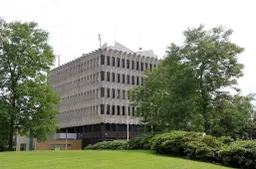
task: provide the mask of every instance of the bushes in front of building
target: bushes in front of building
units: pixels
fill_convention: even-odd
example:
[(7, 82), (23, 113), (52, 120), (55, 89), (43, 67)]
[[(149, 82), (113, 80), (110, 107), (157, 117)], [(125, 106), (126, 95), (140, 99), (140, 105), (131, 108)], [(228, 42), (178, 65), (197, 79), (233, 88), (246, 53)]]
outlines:
[(150, 142), (151, 140), (154, 136), (154, 134), (145, 134), (131, 139), (129, 140), (128, 145), (130, 150), (149, 150), (151, 147), (151, 142)]
[(107, 141), (99, 142), (95, 144), (89, 144), (89, 145), (84, 148), (86, 149), (102, 150), (127, 150), (128, 148), (128, 142), (125, 140), (114, 140), (112, 141)]

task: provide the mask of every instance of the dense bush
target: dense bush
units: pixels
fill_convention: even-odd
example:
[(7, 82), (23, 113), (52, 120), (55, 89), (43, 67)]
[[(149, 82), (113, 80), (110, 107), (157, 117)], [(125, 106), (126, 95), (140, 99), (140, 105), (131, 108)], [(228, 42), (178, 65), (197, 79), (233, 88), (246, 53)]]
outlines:
[(184, 144), (188, 143), (189, 142), (195, 141), (201, 138), (202, 137), (202, 133), (192, 132), (177, 131), (173, 131), (169, 133), (159, 134), (157, 135), (151, 139), (152, 149), (158, 153), (167, 154), (169, 154), (175, 156), (183, 156), (187, 155), (184, 153)]
[(86, 149), (90, 149), (105, 150), (124, 150), (128, 149), (128, 144), (126, 140), (115, 140), (113, 141), (105, 141), (97, 143), (92, 145), (93, 144), (89, 144), (89, 145), (84, 148)]
[(150, 141), (153, 137), (155, 135), (151, 134), (146, 134), (130, 139), (128, 143), (129, 149), (134, 150), (149, 150), (151, 148), (151, 144)]
[(255, 169), (256, 167), (256, 142), (255, 140), (251, 140), (249, 141), (236, 141), (230, 144), (230, 146), (222, 147), (223, 148), (219, 151), (218, 152), (218, 157), (222, 164), (229, 166), (238, 168), (251, 169)]

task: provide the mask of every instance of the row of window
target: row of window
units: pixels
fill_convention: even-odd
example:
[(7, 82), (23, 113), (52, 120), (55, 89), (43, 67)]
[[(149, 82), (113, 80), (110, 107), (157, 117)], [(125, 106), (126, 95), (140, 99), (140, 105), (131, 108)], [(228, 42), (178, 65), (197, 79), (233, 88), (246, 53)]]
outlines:
[(130, 115), (134, 116), (135, 112), (135, 107), (125, 106), (116, 105), (112, 105), (106, 104), (108, 105), (101, 104), (100, 107), (100, 112), (101, 114), (114, 115), (123, 115), (123, 116), (127, 115), (127, 112), (130, 117)]
[(113, 72), (112, 73), (108, 72), (101, 71), (100, 73), (100, 77), (101, 81), (114, 82), (126, 84), (130, 84), (135, 85), (136, 82), (136, 85), (142, 85), (143, 87), (144, 82), (144, 78), (142, 77), (130, 75), (128, 75), (117, 73), (117, 74)]
[(124, 90), (117, 89), (113, 88), (109, 89), (111, 88), (103, 88), (103, 86), (100, 90), (100, 96), (103, 97), (111, 98), (124, 99), (126, 98), (126, 91)]
[(143, 62), (136, 61), (127, 59), (122, 59), (108, 56), (107, 55), (106, 60), (104, 55), (101, 55), (101, 65), (105, 65), (105, 59), (106, 61), (106, 65), (109, 66), (125, 68), (135, 70), (135, 69), (139, 71), (139, 70), (144, 71), (144, 64), (145, 66), (145, 69), (150, 69), (151, 71), (153, 67), (156, 67), (156, 64), (152, 65), (154, 64), (145, 63), (145, 64)]

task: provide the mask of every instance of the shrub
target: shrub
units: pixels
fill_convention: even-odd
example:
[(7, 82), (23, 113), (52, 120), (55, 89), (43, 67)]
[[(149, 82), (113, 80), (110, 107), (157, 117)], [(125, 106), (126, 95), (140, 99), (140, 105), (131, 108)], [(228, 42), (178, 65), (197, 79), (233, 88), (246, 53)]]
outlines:
[(116, 140), (112, 141), (107, 141), (99, 142), (95, 144), (89, 144), (89, 145), (84, 148), (86, 149), (90, 149), (105, 150), (127, 150), (128, 148), (128, 144), (126, 140)]
[(256, 140), (252, 140), (248, 141), (236, 141), (230, 144), (230, 146), (221, 147), (223, 148), (219, 151), (218, 152), (218, 157), (223, 164), (229, 166), (239, 168), (249, 169), (256, 168)]
[(202, 137), (202, 133), (193, 132), (177, 131), (173, 131), (169, 133), (159, 134), (157, 135), (151, 139), (152, 149), (158, 153), (174, 155), (172, 156), (185, 156), (183, 145), (187, 143), (193, 141), (195, 141), (201, 138)]
[(129, 149), (134, 150), (149, 150), (151, 146), (150, 140), (152, 139), (154, 135), (152, 134), (145, 134), (131, 139), (128, 143)]

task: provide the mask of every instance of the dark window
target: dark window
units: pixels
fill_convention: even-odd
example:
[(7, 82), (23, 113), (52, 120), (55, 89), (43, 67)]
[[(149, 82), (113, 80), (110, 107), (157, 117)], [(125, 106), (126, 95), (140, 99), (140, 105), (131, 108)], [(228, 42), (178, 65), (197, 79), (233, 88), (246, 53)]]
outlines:
[(101, 113), (102, 114), (104, 114), (105, 109), (104, 111), (104, 105), (102, 104), (100, 105)]
[(101, 55), (101, 65), (104, 65), (105, 63), (105, 56), (103, 55)]
[(107, 81), (110, 81), (110, 72), (107, 72)]
[(148, 63), (145, 63), (145, 69), (148, 69)]
[(136, 115), (135, 114), (135, 109), (136, 108), (132, 107), (132, 116)]
[(101, 81), (104, 81), (105, 79), (105, 72), (103, 71), (101, 71)]
[(116, 58), (112, 57), (112, 65), (114, 68), (115, 64), (115, 59)]
[(120, 106), (117, 106), (117, 115), (120, 115)]
[(139, 70), (139, 62), (137, 60), (136, 65), (136, 70)]
[(127, 58), (127, 69), (131, 68), (130, 67), (130, 62)]
[(134, 70), (134, 61), (132, 61), (132, 70)]
[(136, 84), (135, 83), (135, 78), (136, 77), (132, 76), (132, 85)]
[(131, 76), (127, 75), (127, 84), (130, 84), (130, 77)]
[(141, 84), (143, 87), (144, 83), (144, 79), (145, 78), (141, 77)]
[(125, 106), (122, 106), (122, 115), (125, 115)]
[(110, 114), (110, 105), (107, 105), (107, 110), (106, 114)]
[(156, 65), (154, 63), (154, 68), (156, 68)]
[(105, 129), (106, 131), (110, 131), (111, 129), (111, 124), (105, 124)]
[(139, 77), (137, 75), (137, 85), (139, 85)]
[(120, 83), (120, 74), (118, 72), (117, 77), (117, 82)]
[(130, 107), (128, 107), (128, 114), (130, 117)]
[(142, 61), (141, 64), (141, 71), (144, 71), (144, 65)]
[(123, 97), (124, 100), (125, 98), (125, 90), (122, 91)]
[(112, 124), (111, 127), (111, 131), (116, 131), (116, 124)]
[(117, 89), (117, 99), (120, 99), (120, 94), (121, 96), (120, 92), (121, 93), (120, 89)]
[(101, 88), (100, 91), (101, 97), (104, 97), (105, 93), (105, 92), (104, 88)]
[(115, 89), (113, 87), (112, 92), (112, 98), (115, 98)]
[(115, 115), (115, 105), (112, 105), (112, 115)]
[(110, 88), (107, 88), (107, 98), (110, 98)]
[(122, 59), (122, 68), (125, 68), (125, 59)]
[(115, 82), (115, 73), (112, 73), (112, 82)]
[(149, 65), (150, 69), (151, 71), (152, 69), (152, 64)]
[(107, 56), (107, 65), (110, 65), (110, 56)]
[(124, 85), (125, 81), (125, 75), (123, 73), (122, 78), (122, 82)]
[(120, 67), (120, 58), (117, 58), (117, 67)]

